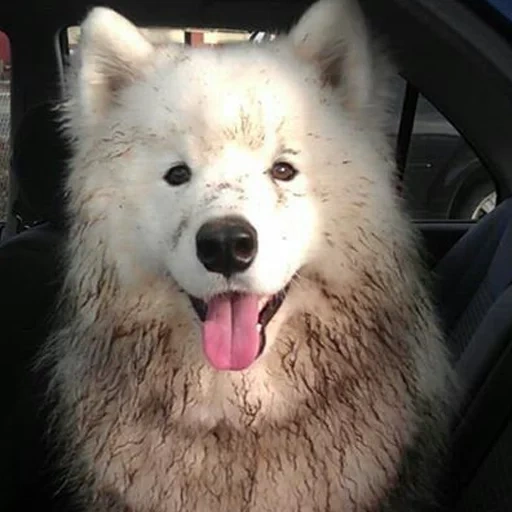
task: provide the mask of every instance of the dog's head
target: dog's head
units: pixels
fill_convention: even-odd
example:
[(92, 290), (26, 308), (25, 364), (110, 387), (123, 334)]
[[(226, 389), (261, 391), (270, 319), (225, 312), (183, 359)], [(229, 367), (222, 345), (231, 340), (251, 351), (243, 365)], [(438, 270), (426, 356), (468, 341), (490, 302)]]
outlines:
[(375, 63), (360, 9), (350, 0), (323, 0), (310, 9), (289, 34), (259, 45), (248, 43), (212, 48), (189, 48), (171, 44), (155, 44), (129, 21), (107, 8), (95, 8), (84, 21), (76, 80), (68, 111), (68, 129), (77, 142), (69, 185), (73, 215), (99, 227), (122, 283), (137, 279), (140, 269), (176, 283), (202, 323), (204, 349), (209, 362), (218, 369), (243, 369), (252, 364), (263, 350), (267, 331), (267, 347), (276, 340), (276, 328), (295, 307), (290, 307), (302, 281), (313, 275), (343, 283), (357, 259), (353, 249), (361, 226), (383, 221), (391, 197), (390, 172), (379, 139)]

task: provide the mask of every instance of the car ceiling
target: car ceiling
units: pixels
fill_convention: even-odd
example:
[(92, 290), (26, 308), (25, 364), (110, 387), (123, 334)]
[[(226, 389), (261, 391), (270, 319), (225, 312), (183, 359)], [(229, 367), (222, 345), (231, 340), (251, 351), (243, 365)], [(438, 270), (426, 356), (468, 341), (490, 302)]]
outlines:
[(99, 0), (95, 2), (80, 0), (71, 1), (63, 0), (49, 0), (38, 2), (20, 0), (19, 2), (2, 2), (0, 9), (0, 16), (15, 24), (31, 24), (44, 20), (45, 24), (63, 26), (77, 23), (93, 5), (109, 6), (142, 25), (151, 26), (157, 25), (174, 26), (194, 26), (232, 28), (255, 28), (264, 29), (285, 26), (311, 2), (307, 0), (263, 1), (250, 0), (246, 1), (176, 0), (165, 4), (158, 0)]

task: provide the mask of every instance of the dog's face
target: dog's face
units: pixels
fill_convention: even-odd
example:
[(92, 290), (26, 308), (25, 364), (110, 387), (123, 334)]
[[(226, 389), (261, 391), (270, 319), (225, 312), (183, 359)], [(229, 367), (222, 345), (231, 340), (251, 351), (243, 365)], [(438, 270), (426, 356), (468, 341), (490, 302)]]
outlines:
[(253, 293), (267, 298), (284, 289), (297, 271), (308, 259), (316, 232), (316, 214), (308, 171), (311, 167), (306, 148), (307, 127), (302, 113), (304, 100), (291, 79), (283, 75), (272, 57), (251, 46), (189, 52), (191, 57), (178, 62), (169, 61), (167, 56), (161, 56), (162, 66), (152, 73), (147, 82), (140, 82), (130, 90), (129, 104), (133, 105), (130, 122), (140, 135), (131, 134), (130, 146), (141, 163), (126, 167), (132, 181), (138, 184), (128, 189), (131, 204), (136, 204), (141, 225), (153, 227), (143, 236), (145, 248), (159, 259), (159, 263), (190, 296), (206, 301), (219, 294), (231, 292)]
[[(75, 105), (71, 109), (71, 128), (79, 143), (71, 189), (93, 198), (90, 205), (103, 221), (122, 279), (131, 280), (139, 268), (175, 281), (202, 321), (204, 350), (211, 364), (218, 369), (244, 369), (262, 353), (267, 323), (278, 321), (281, 305), (296, 275), (320, 265), (331, 266), (334, 225), (353, 215), (353, 202), (361, 189), (361, 169), (350, 164), (355, 160), (372, 163), (372, 150), (360, 133), (362, 125), (354, 120), (368, 101), (371, 79), (364, 38), (350, 41), (355, 47), (340, 44), (338, 32), (342, 17), (350, 13), (352, 21), (361, 22), (359, 12), (348, 2), (325, 0), (311, 9), (290, 35), (259, 46), (249, 44), (197, 49), (152, 45), (131, 23), (108, 9), (95, 9), (83, 24), (82, 61), (79, 69)], [(352, 73), (346, 62), (360, 58)]]

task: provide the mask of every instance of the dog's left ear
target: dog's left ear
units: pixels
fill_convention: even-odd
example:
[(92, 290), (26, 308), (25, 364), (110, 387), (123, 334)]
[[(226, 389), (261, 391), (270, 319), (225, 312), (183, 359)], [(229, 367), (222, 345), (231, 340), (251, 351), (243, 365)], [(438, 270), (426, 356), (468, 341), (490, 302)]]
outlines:
[(325, 85), (339, 90), (346, 108), (356, 111), (368, 105), (370, 101), (374, 84), (373, 56), (371, 51), (370, 38), (363, 14), (356, 0), (320, 0), (309, 8), (289, 34), (290, 39), (295, 51), (301, 58), (314, 64), (318, 69)]

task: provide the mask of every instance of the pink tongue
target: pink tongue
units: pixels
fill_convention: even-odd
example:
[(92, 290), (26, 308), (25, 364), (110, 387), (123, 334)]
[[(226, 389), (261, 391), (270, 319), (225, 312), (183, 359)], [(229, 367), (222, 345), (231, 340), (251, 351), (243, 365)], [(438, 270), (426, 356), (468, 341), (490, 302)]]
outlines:
[(259, 299), (257, 295), (224, 295), (213, 298), (207, 305), (207, 316), (202, 329), (203, 345), (206, 356), (212, 366), (218, 370), (242, 370), (250, 366), (258, 356), (260, 344), (260, 337), (257, 326), (259, 311), (258, 305)]

